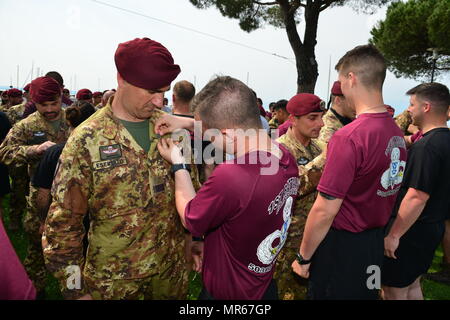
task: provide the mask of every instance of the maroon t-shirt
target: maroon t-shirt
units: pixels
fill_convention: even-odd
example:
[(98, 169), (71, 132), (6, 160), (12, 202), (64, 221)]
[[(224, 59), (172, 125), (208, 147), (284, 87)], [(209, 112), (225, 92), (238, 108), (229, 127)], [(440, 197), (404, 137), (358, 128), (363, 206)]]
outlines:
[(0, 218), (0, 300), (30, 300), (35, 299), (36, 293), (35, 289), (25, 270), (16, 254), (14, 249), (10, 242)]
[(361, 114), (358, 118), (335, 133), (329, 143), (325, 168), (317, 189), (320, 191), (343, 200), (342, 205), (332, 225), (335, 229), (353, 232), (360, 232), (368, 229), (385, 226), (390, 217), (397, 193), (400, 188), (406, 163), (407, 153), (403, 134), (389, 113)]
[(282, 136), (282, 135), (286, 134), (286, 133), (291, 126), (291, 124), (292, 124), (290, 120), (286, 120), (283, 124), (278, 127), (278, 137)]
[(412, 135), (410, 139), (411, 139), (411, 143), (415, 143), (416, 142), (422, 138), (423, 138), (423, 132), (420, 130), (418, 131), (414, 134)]
[[(297, 165), (292, 155), (285, 148), (279, 147), (284, 151), (281, 160), (266, 152), (253, 152), (237, 159), (228, 161), (217, 166), (210, 177), (198, 192), (195, 198), (188, 203), (185, 212), (187, 229), (195, 236), (205, 235), (204, 255), (202, 275), (205, 288), (215, 299), (261, 299), (272, 279), (277, 256), (285, 242), (290, 221), (293, 205), (299, 186)], [(279, 169), (273, 175), (261, 175), (261, 169), (270, 167), (262, 156), (279, 164)], [(258, 157), (256, 164), (249, 164), (249, 159)]]

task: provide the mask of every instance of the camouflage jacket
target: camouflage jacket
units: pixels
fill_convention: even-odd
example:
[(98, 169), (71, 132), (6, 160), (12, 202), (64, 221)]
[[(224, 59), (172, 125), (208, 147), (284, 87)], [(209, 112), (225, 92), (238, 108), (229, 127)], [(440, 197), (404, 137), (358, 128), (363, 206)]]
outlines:
[(21, 103), (23, 104), (16, 105), (12, 107), (7, 111), (7, 115), (11, 125), (13, 125), (21, 120), (22, 120), (23, 115), (25, 108), (25, 106), (26, 102)]
[(328, 145), (328, 143), (334, 133), (338, 130), (344, 126), (341, 122), (331, 110), (328, 110), (324, 115), (323, 117), (324, 127), (322, 127), (318, 140), (324, 145)]
[[(179, 276), (181, 268), (185, 268), (184, 244), (185, 234), (176, 209), (174, 193), (174, 180), (170, 172), (171, 165), (162, 158), (157, 149), (158, 138), (153, 131), (154, 122), (162, 115), (162, 111), (155, 110), (150, 120), (150, 130), (151, 146), (148, 154), (140, 147), (127, 130), (113, 114), (109, 103), (74, 130), (61, 155), (59, 166), (52, 189), (53, 199), (46, 222), (43, 238), (44, 258), (48, 267), (62, 283), (63, 294), (67, 297), (80, 297), (86, 290), (66, 290), (66, 282), (71, 275), (68, 266), (77, 266), (82, 272), (82, 276), (91, 280), (141, 279), (160, 273), (165, 273), (175, 277)], [(90, 228), (88, 234), (89, 246), (84, 258), (82, 241), (84, 236), (83, 218), (88, 212), (90, 220)], [(199, 188), (195, 166), (193, 166), (194, 188)]]
[(274, 117), (272, 117), (268, 123), (269, 124), (269, 128), (272, 130), (277, 129), (279, 125), (278, 122), (278, 120)]
[[(316, 198), (316, 192), (310, 193), (306, 195), (301, 195), (301, 189), (299, 189), (299, 196), (296, 201), (288, 236), (285, 246), (289, 248), (294, 248), (298, 249), (303, 231), (306, 221), (306, 217), (310, 210)], [(301, 184), (304, 180), (302, 177), (303, 171), (303, 167), (315, 158), (321, 154), (322, 150), (318, 142), (312, 139), (308, 147), (303, 146), (294, 136), (291, 127), (286, 134), (277, 139), (278, 142), (287, 148), (297, 161), (297, 164), (299, 168), (299, 175)]]
[(412, 119), (410, 114), (406, 109), (405, 111), (396, 117), (394, 119), (396, 123), (405, 135), (407, 134), (411, 134), (408, 132), (408, 128), (412, 123)]
[(311, 161), (306, 165), (299, 168), (300, 172), (301, 181), (301, 185), (300, 194), (304, 196), (316, 191), (323, 170), (326, 162), (326, 156), (327, 146), (329, 141), (334, 133), (338, 130), (343, 127), (342, 123), (331, 110), (328, 110), (323, 117), (324, 125), (321, 130), (318, 138), (317, 143), (320, 147), (322, 149), (322, 153)]
[(69, 133), (69, 128), (65, 121), (64, 122), (65, 116), (64, 111), (61, 111), (61, 123), (58, 131), (55, 131), (51, 125), (39, 112), (35, 112), (27, 118), (16, 123), (12, 128), (3, 142), (0, 146), (0, 162), (18, 167), (22, 165), (28, 164), (30, 178), (32, 177), (35, 171), (37, 164), (40, 159), (40, 156), (32, 154), (29, 151), (32, 146), (41, 144), (47, 141), (51, 141), (57, 143), (62, 143), (67, 140)]

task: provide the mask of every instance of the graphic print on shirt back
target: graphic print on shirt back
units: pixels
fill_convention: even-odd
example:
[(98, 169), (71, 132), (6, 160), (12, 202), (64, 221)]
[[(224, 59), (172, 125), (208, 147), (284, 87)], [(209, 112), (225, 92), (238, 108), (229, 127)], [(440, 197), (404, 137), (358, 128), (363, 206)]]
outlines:
[(385, 152), (385, 155), (390, 157), (390, 164), (388, 169), (382, 174), (380, 183), (384, 190), (378, 190), (376, 195), (383, 197), (387, 197), (392, 195), (398, 192), (400, 188), (402, 182), (406, 164), (406, 162), (400, 159), (401, 153), (400, 148), (403, 148), (406, 152), (406, 146), (405, 142), (403, 138), (398, 136), (393, 136), (390, 140), (387, 148)]
[[(266, 273), (271, 270), (278, 254), (283, 247), (286, 241), (288, 233), (288, 229), (291, 222), (291, 217), (294, 198), (297, 194), (299, 186), (299, 180), (296, 176), (288, 180), (283, 189), (271, 203), (268, 208), (268, 213), (270, 216), (273, 212), (277, 215), (283, 206), (283, 224), (280, 230), (276, 230), (267, 236), (259, 245), (256, 253), (259, 261), (268, 267), (258, 267), (251, 263), (249, 264), (248, 269), (257, 273)], [(279, 238), (279, 244), (275, 246), (272, 245)]]

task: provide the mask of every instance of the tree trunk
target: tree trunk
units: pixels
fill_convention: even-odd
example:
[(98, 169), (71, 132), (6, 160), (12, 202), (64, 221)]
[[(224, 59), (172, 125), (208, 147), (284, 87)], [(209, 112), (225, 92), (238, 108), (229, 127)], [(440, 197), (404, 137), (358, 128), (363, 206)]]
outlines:
[(282, 0), (278, 2), (283, 12), (286, 31), (292, 49), (296, 58), (297, 78), (297, 93), (314, 93), (315, 86), (318, 76), (318, 67), (315, 56), (315, 51), (317, 32), (317, 27), (320, 10), (320, 1), (308, 1), (305, 10), (305, 23), (306, 25), (304, 43), (300, 40), (295, 21), (295, 13), (298, 7), (294, 7), (287, 1)]

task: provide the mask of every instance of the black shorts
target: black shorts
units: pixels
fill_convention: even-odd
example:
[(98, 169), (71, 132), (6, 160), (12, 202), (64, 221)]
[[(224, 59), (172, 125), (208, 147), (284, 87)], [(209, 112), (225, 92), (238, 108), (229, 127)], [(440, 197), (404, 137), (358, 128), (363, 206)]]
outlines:
[[(442, 240), (445, 229), (445, 222), (438, 223), (415, 223), (400, 239), (399, 246), (395, 253), (396, 259), (385, 257), (382, 269), (382, 284), (390, 287), (403, 288), (412, 284), (418, 277), (427, 272), (432, 263), (435, 251)], [(390, 230), (391, 222), (386, 231)]]
[(10, 183), (9, 178), (8, 169), (4, 164), (0, 164), (0, 197), (1, 197), (11, 192)]
[[(261, 300), (277, 300), (279, 299), (278, 294), (278, 290), (275, 279), (272, 279)], [(207, 289), (203, 286), (202, 290), (198, 297), (198, 300), (217, 300), (206, 290)]]
[(308, 299), (321, 300), (375, 300), (379, 298), (379, 290), (380, 278), (378, 282), (370, 280), (377, 276), (377, 269), (379, 274), (383, 260), (384, 246), (384, 232), (383, 228), (377, 228), (368, 230), (358, 233), (338, 230), (331, 228), (327, 235), (317, 249), (311, 261), (308, 295)]

